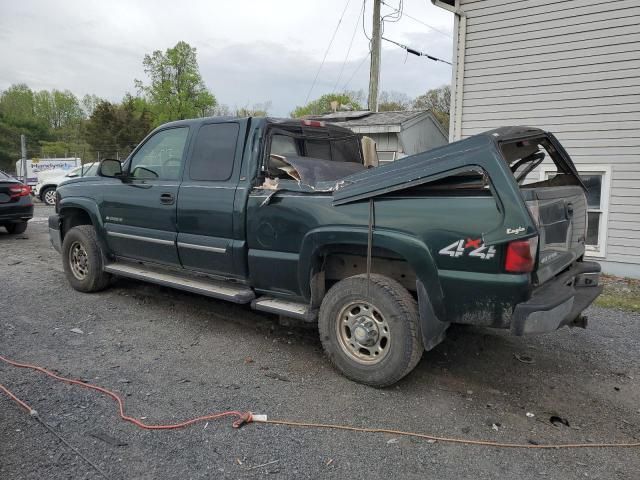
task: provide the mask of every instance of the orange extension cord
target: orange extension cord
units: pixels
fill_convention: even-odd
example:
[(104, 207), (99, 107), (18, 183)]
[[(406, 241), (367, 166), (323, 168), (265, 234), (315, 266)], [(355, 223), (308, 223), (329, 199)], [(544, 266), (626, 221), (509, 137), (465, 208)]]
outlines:
[[(262, 423), (295, 427), (331, 429), (367, 433), (385, 433), (400, 436), (406, 436), (438, 442), (504, 448), (541, 449), (568, 449), (591, 448), (625, 448), (640, 447), (640, 442), (630, 443), (595, 443), (561, 444), (530, 444), (504, 443), (489, 441), (444, 437), (404, 431), (378, 428), (357, 427), (333, 424), (326, 424), (280, 420), (267, 420), (260, 416), (253, 416), (251, 412), (229, 411), (198, 417), (178, 423), (162, 425), (149, 425), (124, 413), (124, 403), (119, 395), (105, 388), (70, 378), (60, 376), (42, 367), (17, 362), (0, 355), (0, 360), (15, 367), (29, 369), (41, 372), (57, 380), (97, 391), (110, 397), (118, 404), (120, 418), (145, 430), (166, 430), (183, 428), (198, 422), (213, 420), (228, 417), (236, 417), (232, 427), (238, 428), (247, 423)], [(0, 389), (19, 405), (33, 416), (37, 416), (37, 412), (25, 402), (21, 400), (0, 383)]]

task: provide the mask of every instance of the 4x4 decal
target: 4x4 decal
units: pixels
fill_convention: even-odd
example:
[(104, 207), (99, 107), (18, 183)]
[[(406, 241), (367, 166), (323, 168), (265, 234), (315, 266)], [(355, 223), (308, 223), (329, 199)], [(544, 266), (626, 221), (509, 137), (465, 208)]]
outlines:
[(485, 246), (481, 239), (475, 239), (467, 238), (458, 240), (439, 251), (439, 254), (455, 258), (463, 256), (465, 254), (470, 257), (476, 257), (485, 260), (489, 260), (495, 257), (496, 251), (495, 247), (491, 246)]

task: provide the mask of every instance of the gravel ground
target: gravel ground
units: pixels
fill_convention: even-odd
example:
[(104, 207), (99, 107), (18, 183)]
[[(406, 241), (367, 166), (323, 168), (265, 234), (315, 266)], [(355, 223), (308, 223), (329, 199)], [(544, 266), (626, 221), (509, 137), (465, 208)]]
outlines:
[[(332, 370), (323, 356), (315, 330), (279, 326), (275, 317), (258, 314), (247, 308), (124, 279), (105, 292), (89, 295), (73, 291), (65, 281), (59, 256), (49, 245), (46, 220), (51, 209), (39, 206), (26, 234), (15, 236), (0, 233), (0, 353), (11, 358), (44, 366), (68, 376), (84, 379), (122, 393), (128, 413), (151, 423), (170, 422), (227, 409), (250, 410), (276, 418), (408, 430), (446, 436), (523, 443), (632, 442), (640, 440), (640, 315), (595, 307), (589, 311), (590, 327), (527, 338), (510, 337), (506, 332), (477, 328), (451, 328), (446, 342), (424, 356), (415, 371), (394, 387), (381, 390), (355, 384)], [(639, 449), (519, 450), (445, 444), (383, 434), (370, 434), (253, 424), (234, 431), (228, 419), (174, 431), (145, 431), (118, 420), (114, 402), (96, 393), (57, 382), (43, 375), (0, 364), (0, 381), (36, 409), (44, 421), (113, 479), (148, 478), (400, 478), (637, 479), (640, 471)], [(96, 471), (0, 393), (0, 478), (39, 479), (100, 478)], [(550, 423), (551, 415), (566, 419), (568, 425)]]

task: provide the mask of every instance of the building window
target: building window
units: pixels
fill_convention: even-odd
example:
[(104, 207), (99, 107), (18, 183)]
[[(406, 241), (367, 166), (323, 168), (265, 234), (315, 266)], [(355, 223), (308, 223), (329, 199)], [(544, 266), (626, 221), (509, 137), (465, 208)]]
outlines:
[(397, 159), (397, 152), (395, 151), (378, 151), (378, 157), (380, 166), (381, 165), (393, 162)]
[[(609, 195), (611, 178), (611, 166), (583, 165), (577, 166), (583, 182), (587, 188), (587, 208), (588, 224), (585, 242), (586, 252), (586, 256), (599, 257), (605, 257), (606, 248), (607, 228)], [(541, 180), (547, 179), (556, 173), (555, 168), (546, 166), (541, 168)]]

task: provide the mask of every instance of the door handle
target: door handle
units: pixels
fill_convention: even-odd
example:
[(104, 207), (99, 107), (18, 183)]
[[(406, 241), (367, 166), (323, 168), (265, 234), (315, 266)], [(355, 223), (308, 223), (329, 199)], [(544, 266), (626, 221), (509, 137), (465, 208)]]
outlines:
[(174, 195), (170, 193), (162, 193), (160, 196), (160, 200), (162, 204), (165, 204), (170, 205), (174, 203), (175, 199)]

